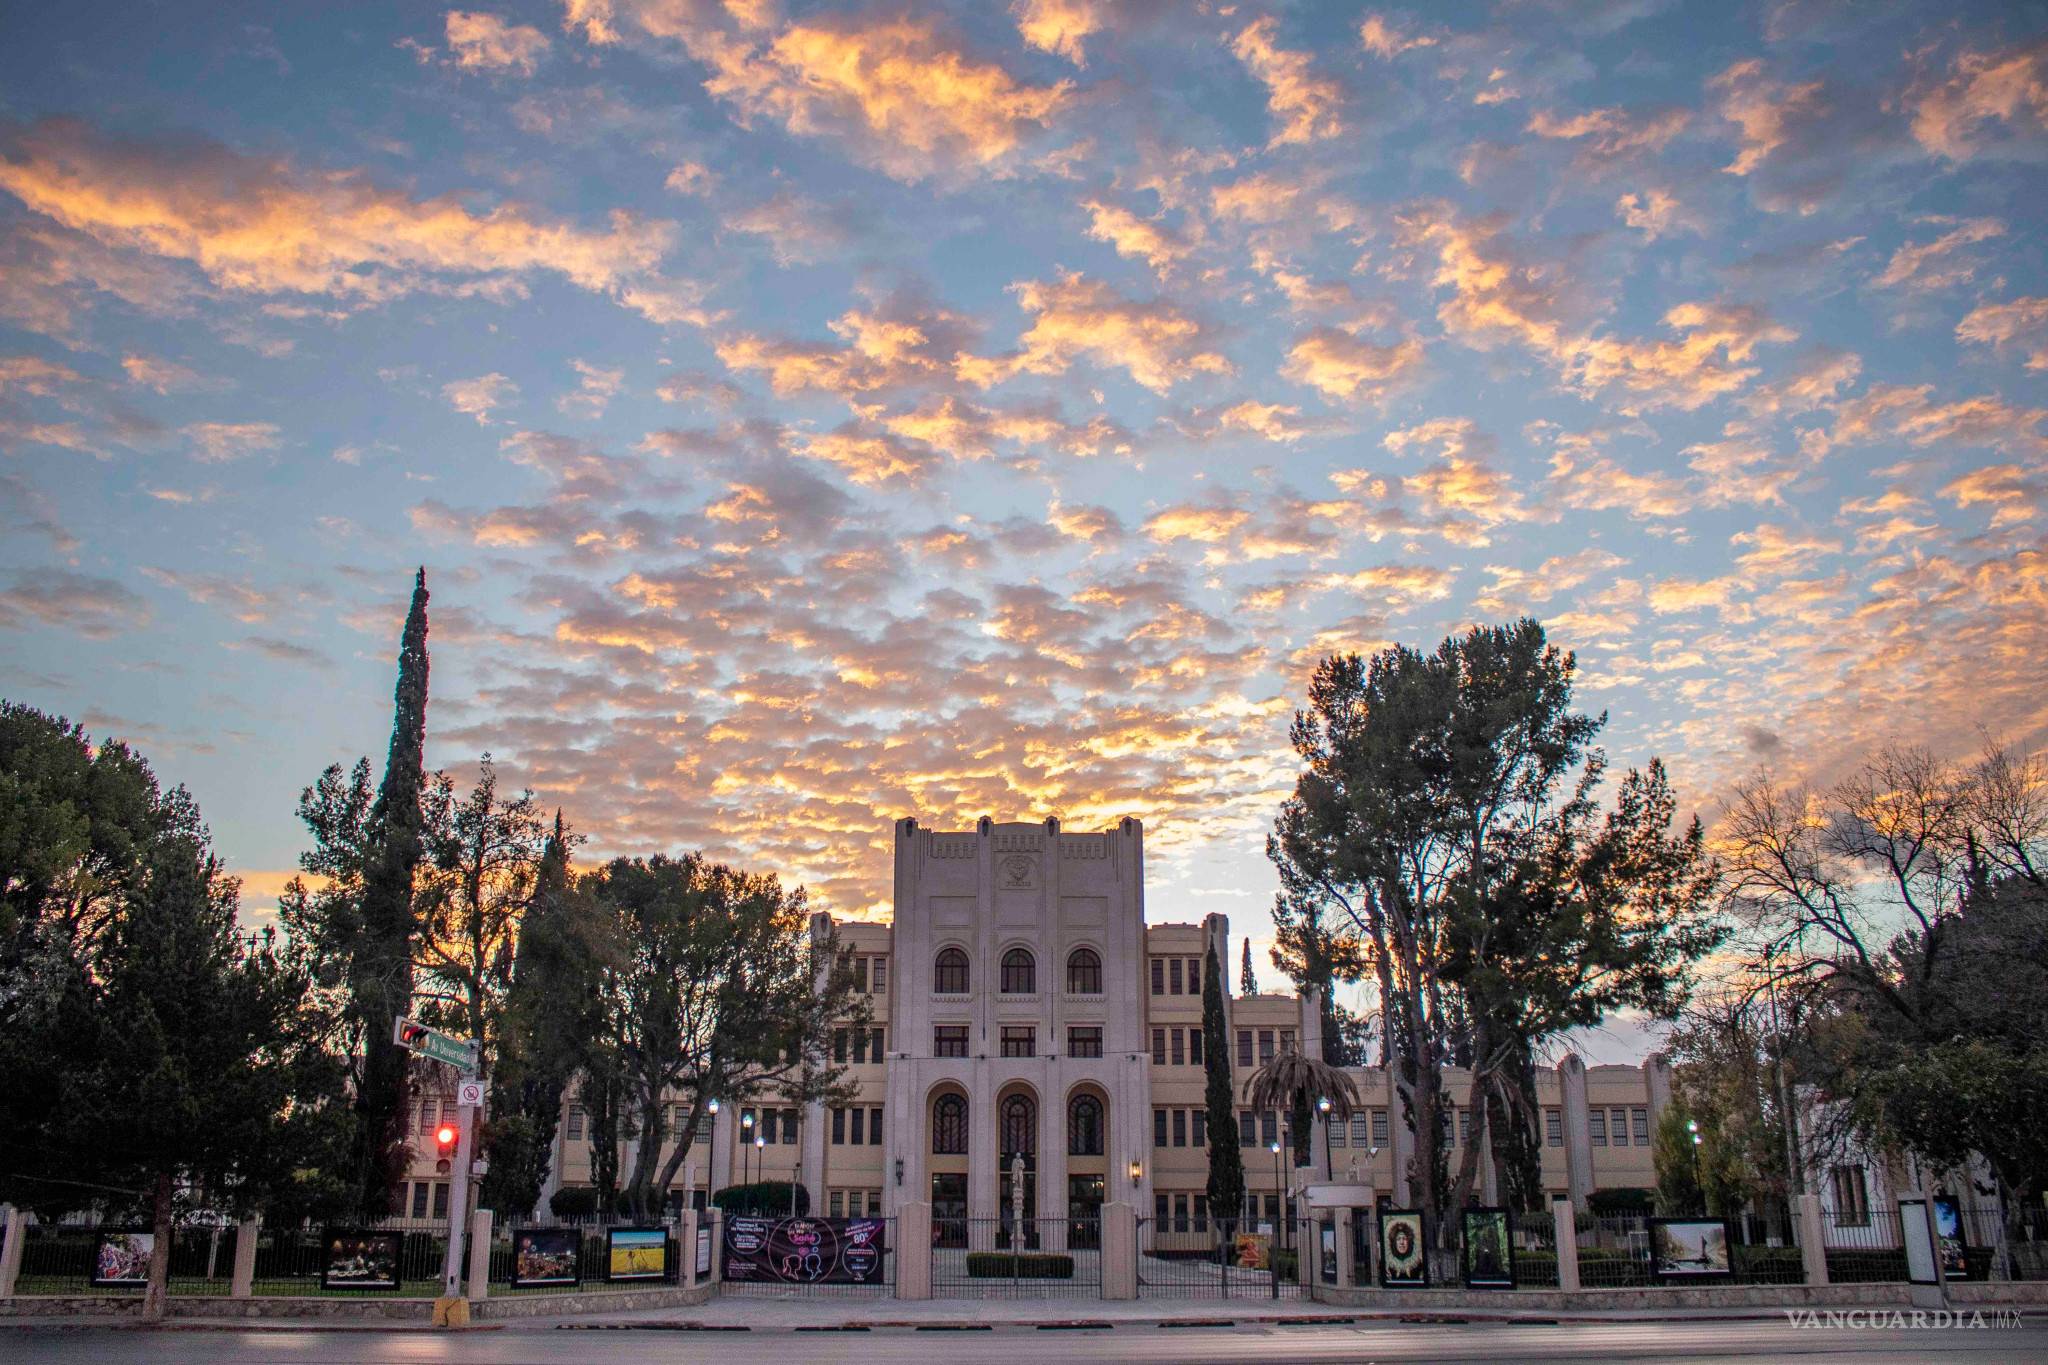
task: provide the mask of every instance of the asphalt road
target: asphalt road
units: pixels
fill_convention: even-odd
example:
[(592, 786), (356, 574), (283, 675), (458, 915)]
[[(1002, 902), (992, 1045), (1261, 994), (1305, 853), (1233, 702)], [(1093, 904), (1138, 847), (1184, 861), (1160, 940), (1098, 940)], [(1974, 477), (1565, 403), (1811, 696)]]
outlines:
[(1988, 1361), (2048, 1361), (2048, 1322), (2034, 1317), (2016, 1329), (1798, 1329), (1777, 1321), (1709, 1321), (1580, 1325), (1506, 1324), (1390, 1324), (1041, 1330), (1006, 1326), (986, 1331), (716, 1332), (509, 1329), (451, 1334), (367, 1331), (145, 1331), (118, 1328), (0, 1329), (0, 1362), (148, 1361), (156, 1365), (356, 1365), (360, 1362), (447, 1362), (451, 1365), (570, 1365), (582, 1362), (880, 1362), (1090, 1362), (1345, 1361), (1650, 1361), (1912, 1361), (1972, 1356)]

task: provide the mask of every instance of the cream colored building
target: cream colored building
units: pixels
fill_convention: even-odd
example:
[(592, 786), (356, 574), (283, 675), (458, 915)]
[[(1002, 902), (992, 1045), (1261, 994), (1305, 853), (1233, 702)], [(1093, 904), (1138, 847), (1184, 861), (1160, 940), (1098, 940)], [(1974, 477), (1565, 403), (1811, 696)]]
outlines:
[[(816, 921), (813, 932), (835, 931), (873, 1010), (865, 1036), (839, 1029), (831, 1045), (860, 1089), (857, 1104), (801, 1109), (762, 1096), (727, 1102), (692, 1147), (683, 1183), (696, 1194), (751, 1179), (800, 1179), (817, 1213), (890, 1212), (899, 1202), (930, 1201), (935, 1218), (993, 1217), (1009, 1208), (1011, 1155), (1025, 1156), (1027, 1216), (1068, 1220), (1117, 1199), (1181, 1228), (1208, 1215), (1201, 981), (1208, 947), (1224, 967), (1224, 1004), (1251, 1213), (1264, 1219), (1280, 1211), (1282, 1192), (1309, 1180), (1356, 1179), (1409, 1204), (1402, 1171), (1410, 1144), (1388, 1073), (1375, 1067), (1351, 1071), (1365, 1107), (1348, 1125), (1318, 1122), (1306, 1171), (1268, 1150), (1285, 1136), (1285, 1116), (1251, 1111), (1243, 1102), (1250, 1074), (1279, 1050), (1320, 1048), (1319, 1014), (1312, 996), (1231, 993), (1228, 919), (1212, 914), (1199, 923), (1146, 923), (1142, 824), (1129, 818), (1106, 832), (1068, 833), (1058, 823), (981, 823), (970, 831), (935, 831), (903, 818), (895, 825), (893, 923)], [(1542, 1167), (1546, 1187), (1583, 1205), (1592, 1189), (1655, 1185), (1649, 1141), (1669, 1089), (1664, 1064), (1587, 1067), (1570, 1055), (1537, 1078), (1545, 1125)], [(584, 1113), (572, 1102), (559, 1129), (554, 1184), (589, 1183), (588, 1138)], [(428, 1164), (408, 1191), (408, 1210), (430, 1215), (440, 1195)], [(1461, 1102), (1452, 1121), (1453, 1162), (1471, 1139), (1471, 1116)], [(1448, 1094), (1463, 1099), (1468, 1077), (1448, 1071)], [(429, 1097), (420, 1132), (431, 1132), (435, 1100)]]

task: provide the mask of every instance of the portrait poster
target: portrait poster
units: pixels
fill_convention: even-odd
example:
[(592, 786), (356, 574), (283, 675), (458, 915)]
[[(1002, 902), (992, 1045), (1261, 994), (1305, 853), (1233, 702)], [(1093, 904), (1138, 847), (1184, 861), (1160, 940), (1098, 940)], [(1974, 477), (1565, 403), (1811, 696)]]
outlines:
[(876, 1284), (883, 1283), (887, 1222), (876, 1218), (760, 1218), (738, 1217), (725, 1220), (723, 1278), (729, 1281), (789, 1283)]
[(710, 1228), (701, 1224), (697, 1231), (695, 1253), (695, 1273), (700, 1280), (708, 1276), (712, 1267), (712, 1256), (713, 1246)]
[(138, 1288), (146, 1286), (155, 1240), (154, 1232), (134, 1231), (102, 1231), (97, 1244), (94, 1265), (90, 1280), (92, 1286), (102, 1288)]
[(1936, 1196), (1933, 1201), (1936, 1252), (1943, 1279), (1960, 1280), (1968, 1279), (1968, 1264), (1959, 1201), (1951, 1196)]
[(1466, 1286), (1476, 1288), (1513, 1288), (1515, 1284), (1511, 1216), (1506, 1208), (1468, 1208), (1463, 1211), (1463, 1276)]
[(1261, 1233), (1238, 1233), (1235, 1239), (1236, 1263), (1239, 1268), (1258, 1270), (1270, 1269), (1270, 1235)]
[(1381, 1286), (1389, 1288), (1426, 1287), (1428, 1283), (1428, 1265), (1423, 1213), (1419, 1210), (1391, 1210), (1381, 1213), (1379, 1220), (1380, 1242)]
[(1653, 1277), (1661, 1283), (1680, 1282), (1688, 1283), (1730, 1278), (1732, 1274), (1731, 1241), (1727, 1224), (1721, 1219), (1650, 1218), (1650, 1235)]
[(366, 1230), (329, 1230), (325, 1236), (321, 1266), (321, 1287), (325, 1290), (377, 1290), (394, 1291), (399, 1288), (403, 1233)]
[(633, 1228), (615, 1228), (607, 1229), (606, 1279), (613, 1282), (665, 1280), (668, 1274), (668, 1229), (661, 1227)]
[(558, 1287), (579, 1285), (582, 1236), (579, 1228), (528, 1228), (515, 1230), (512, 1237), (513, 1263), (510, 1283), (513, 1288)]

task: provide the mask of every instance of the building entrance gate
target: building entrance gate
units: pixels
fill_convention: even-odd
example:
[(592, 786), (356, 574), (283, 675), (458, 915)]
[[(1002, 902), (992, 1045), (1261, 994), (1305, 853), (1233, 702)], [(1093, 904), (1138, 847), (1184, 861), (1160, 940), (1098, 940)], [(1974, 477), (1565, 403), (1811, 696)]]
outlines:
[(933, 1218), (932, 1289), (933, 1297), (1072, 1298), (1100, 1299), (1102, 1293), (1101, 1228), (1099, 1217), (1027, 1218), (1020, 1230), (1007, 1218)]
[(1150, 1217), (1138, 1220), (1137, 1290), (1140, 1297), (1271, 1299), (1301, 1297), (1302, 1287), (1295, 1269), (1307, 1224), (1274, 1227), (1271, 1223), (1209, 1218), (1191, 1219)]

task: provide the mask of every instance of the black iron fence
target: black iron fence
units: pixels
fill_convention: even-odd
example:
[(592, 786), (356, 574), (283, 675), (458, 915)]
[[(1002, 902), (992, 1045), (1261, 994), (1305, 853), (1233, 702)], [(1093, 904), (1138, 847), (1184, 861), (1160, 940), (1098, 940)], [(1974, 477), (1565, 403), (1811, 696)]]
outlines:
[(1101, 1226), (1098, 1218), (1027, 1218), (1016, 1224), (1008, 1217), (933, 1219), (932, 1289), (935, 1297), (1100, 1298), (1102, 1291)]
[(1302, 1290), (1299, 1268), (1303, 1247), (1311, 1248), (1312, 1261), (1320, 1254), (1320, 1232), (1316, 1224), (1304, 1219), (1291, 1226), (1247, 1219), (1154, 1217), (1138, 1220), (1137, 1294), (1141, 1297), (1272, 1299), (1300, 1297)]

